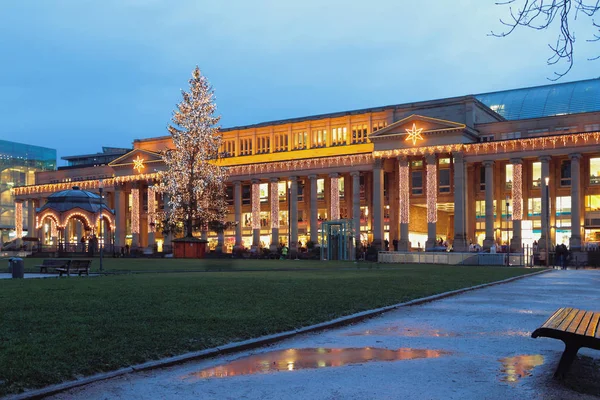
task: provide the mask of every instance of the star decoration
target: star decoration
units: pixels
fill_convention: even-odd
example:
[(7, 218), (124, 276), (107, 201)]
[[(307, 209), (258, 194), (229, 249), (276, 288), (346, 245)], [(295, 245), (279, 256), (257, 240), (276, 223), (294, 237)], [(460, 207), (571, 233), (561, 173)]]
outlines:
[(136, 158), (136, 159), (133, 160), (134, 166), (133, 168), (138, 171), (139, 174), (144, 168), (145, 168), (144, 163), (145, 160), (138, 155)]
[(408, 135), (407, 136), (406, 141), (411, 140), (413, 141), (413, 145), (416, 145), (417, 140), (423, 140), (423, 138), (421, 135), (423, 128), (421, 128), (417, 129), (415, 123), (413, 123), (412, 129), (409, 130), (408, 128), (405, 129)]

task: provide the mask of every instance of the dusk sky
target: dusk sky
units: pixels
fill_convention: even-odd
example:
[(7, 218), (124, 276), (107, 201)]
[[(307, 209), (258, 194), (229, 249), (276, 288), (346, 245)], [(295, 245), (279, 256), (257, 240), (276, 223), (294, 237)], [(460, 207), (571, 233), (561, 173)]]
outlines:
[[(348, 0), (257, 1), (241, 0), (207, 1), (199, 0), (4, 0), (0, 9), (0, 50), (3, 61), (0, 65), (0, 138), (58, 149), (58, 156), (99, 152), (102, 146), (131, 147), (134, 139), (167, 135), (166, 126), (195, 65), (199, 66), (214, 87), (222, 126), (228, 127), (309, 115), (547, 84), (553, 72), (565, 66), (547, 67), (548, 43), (554, 41), (556, 32), (517, 31), (513, 36), (502, 39), (488, 36), (490, 30), (502, 30), (498, 18), (508, 15), (508, 8), (494, 5), (494, 0), (427, 1), (395, 0), (352, 1)], [(600, 52), (600, 44), (586, 42), (592, 31), (586, 19), (574, 25), (577, 40), (575, 67), (561, 82), (600, 77), (600, 61), (586, 61)]]

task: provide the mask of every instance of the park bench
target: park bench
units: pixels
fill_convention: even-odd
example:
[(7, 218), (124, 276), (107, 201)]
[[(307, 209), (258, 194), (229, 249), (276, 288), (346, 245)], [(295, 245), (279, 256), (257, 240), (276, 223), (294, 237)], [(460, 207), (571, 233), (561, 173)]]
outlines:
[(47, 273), (49, 268), (57, 269), (58, 268), (66, 268), (71, 260), (59, 259), (44, 259), (41, 265), (37, 265), (34, 267), (39, 267), (40, 269), (40, 273)]
[(56, 269), (59, 273), (59, 277), (66, 273), (68, 277), (72, 273), (77, 273), (80, 277), (84, 273), (89, 276), (89, 268), (90, 270), (92, 260), (84, 260), (72, 259), (65, 267), (57, 268)]
[(600, 317), (600, 312), (596, 312), (581, 310), (573, 308), (560, 308), (539, 328), (532, 333), (532, 338), (543, 337), (547, 337), (562, 340), (565, 344), (565, 348), (554, 376), (557, 379), (563, 379), (568, 371), (579, 349), (583, 347), (600, 350), (600, 331), (598, 328)]

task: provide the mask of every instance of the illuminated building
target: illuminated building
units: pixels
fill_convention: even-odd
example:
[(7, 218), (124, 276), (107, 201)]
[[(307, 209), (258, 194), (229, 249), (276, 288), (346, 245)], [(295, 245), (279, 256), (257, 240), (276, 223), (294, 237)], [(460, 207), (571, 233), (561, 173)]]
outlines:
[[(386, 239), (391, 244), (397, 239), (399, 250), (432, 249), (440, 239), (452, 244), (456, 251), (468, 250), (470, 243), (477, 243), (488, 249), (491, 245), (509, 243), (516, 250), (537, 240), (544, 247), (546, 231), (551, 243), (564, 242), (576, 249), (589, 242), (600, 242), (600, 79), (582, 81), (319, 115), (223, 129), (222, 164), (229, 167), (228, 199), (231, 209), (228, 219), (239, 223), (222, 237), (226, 248), (287, 243), (289, 234), (292, 250), (298, 242), (317, 241), (320, 222), (334, 218), (354, 219), (354, 226), (360, 226), (360, 240), (381, 247)], [(170, 136), (134, 140), (133, 150), (103, 166), (77, 168), (38, 175), (37, 185), (15, 189), (17, 201), (42, 200), (53, 192), (70, 188), (73, 179), (82, 189), (94, 190), (102, 175), (108, 204), (116, 211), (115, 245), (147, 246), (168, 244), (171, 239), (152, 227), (153, 214), (167, 203), (152, 187), (163, 164), (158, 152), (170, 146)], [(214, 232), (203, 232), (214, 248), (218, 239)], [(543, 195), (545, 177), (549, 177), (549, 203)], [(293, 217), (288, 228), (288, 210)]]

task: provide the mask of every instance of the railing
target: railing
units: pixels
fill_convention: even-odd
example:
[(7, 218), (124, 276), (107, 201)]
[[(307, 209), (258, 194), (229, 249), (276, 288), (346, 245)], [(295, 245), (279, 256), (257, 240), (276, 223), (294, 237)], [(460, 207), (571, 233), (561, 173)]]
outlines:
[[(507, 253), (496, 253), (492, 254), (488, 253), (458, 252), (404, 252), (380, 251), (378, 254), (378, 263), (399, 263), (422, 264), (462, 265), (507, 265)], [(517, 266), (529, 265), (527, 257), (522, 253), (512, 253), (508, 255), (508, 265)]]

